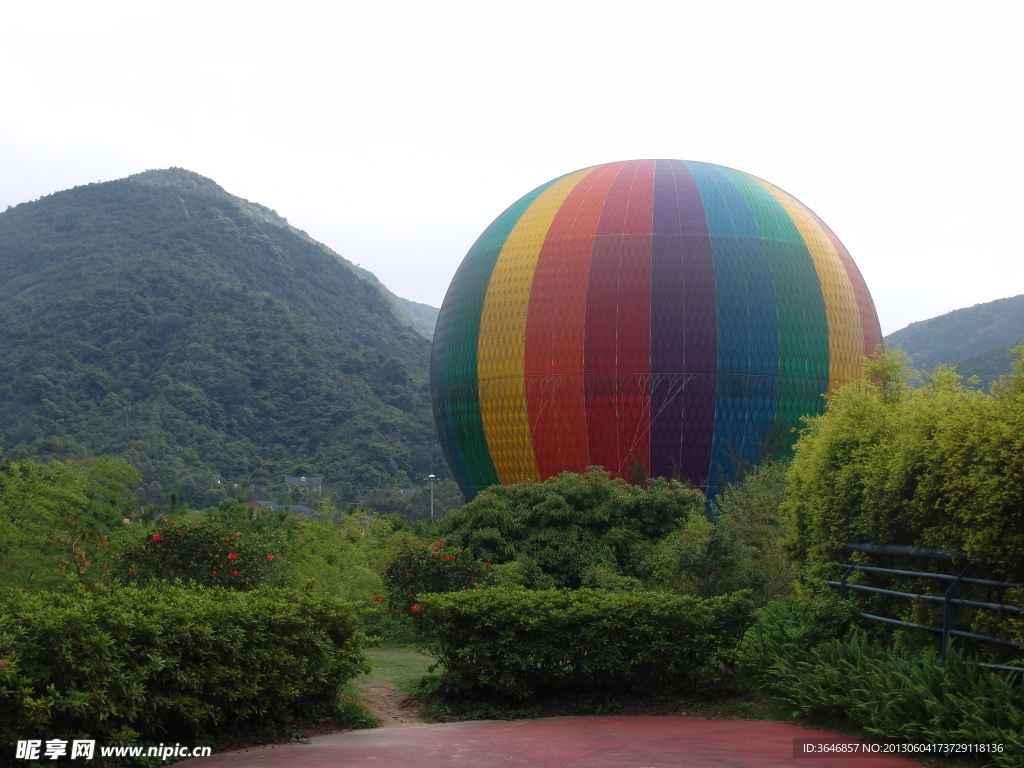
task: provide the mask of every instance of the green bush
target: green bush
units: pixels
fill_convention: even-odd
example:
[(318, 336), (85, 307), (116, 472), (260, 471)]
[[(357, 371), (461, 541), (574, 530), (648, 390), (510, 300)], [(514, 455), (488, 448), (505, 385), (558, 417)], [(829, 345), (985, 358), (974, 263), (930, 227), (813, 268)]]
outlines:
[(0, 745), (4, 753), (19, 738), (91, 738), (102, 744), (165, 741), (217, 741), (242, 729), (274, 730), (296, 717), (338, 717), (339, 687), (367, 669), (354, 611), (346, 604), (313, 593), (264, 587), (246, 592), (153, 584), (149, 587), (109, 586), (63, 594), (12, 592), (0, 606)]
[(843, 716), (879, 737), (916, 743), (966, 743), (1003, 745), (1004, 752), (986, 755), (988, 765), (1017, 767), (1024, 758), (1024, 687), (1018, 672), (1008, 676), (993, 673), (950, 652), (944, 664), (931, 650), (905, 658), (891, 648), (870, 644), (865, 633), (857, 629), (843, 638), (827, 641), (815, 647), (786, 646), (783, 651), (775, 654), (766, 672), (772, 688), (806, 715)]
[(732, 649), (749, 623), (752, 608), (746, 592), (708, 599), (654, 592), (612, 592), (593, 590), (531, 590), (498, 587), (461, 592), (420, 596), (421, 605), (437, 636), (431, 652), (444, 668), (443, 683), (448, 690), (466, 698), (520, 700), (536, 693), (578, 690), (703, 693), (720, 686), (729, 675)]

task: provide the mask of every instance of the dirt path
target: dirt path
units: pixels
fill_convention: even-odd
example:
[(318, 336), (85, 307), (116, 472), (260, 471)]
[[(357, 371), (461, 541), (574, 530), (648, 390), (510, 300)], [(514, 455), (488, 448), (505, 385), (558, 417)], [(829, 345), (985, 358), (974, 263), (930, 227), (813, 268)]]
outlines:
[(398, 691), (394, 685), (383, 682), (370, 685), (366, 685), (361, 688), (365, 703), (370, 711), (380, 722), (380, 728), (402, 727), (421, 724), (420, 713), (420, 706), (409, 698), (407, 694)]
[(359, 694), (373, 715), (380, 720), (380, 728), (404, 727), (423, 723), (420, 717), (421, 707), (403, 692), (408, 685), (417, 681), (425, 674), (432, 660), (405, 646), (386, 645), (367, 652), (367, 656), (374, 666), (373, 671), (358, 683)]

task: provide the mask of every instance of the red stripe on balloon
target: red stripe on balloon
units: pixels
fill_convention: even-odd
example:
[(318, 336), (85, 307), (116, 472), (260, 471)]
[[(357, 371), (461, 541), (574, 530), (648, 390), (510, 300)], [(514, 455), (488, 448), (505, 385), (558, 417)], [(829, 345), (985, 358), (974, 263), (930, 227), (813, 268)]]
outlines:
[(583, 389), (585, 312), (588, 280), (595, 236), (606, 196), (623, 163), (616, 163), (599, 167), (579, 182), (563, 203), (551, 224), (537, 262), (530, 296), (525, 336), (524, 372), (526, 377), (527, 411), (538, 470), (542, 480), (563, 471), (584, 472), (589, 462)]
[(587, 301), (584, 358), (586, 377), (585, 391), (590, 462), (601, 465), (617, 476), (631, 479), (640, 471), (646, 475), (649, 469), (650, 345), (650, 288), (653, 191), (655, 171), (655, 161), (630, 161), (623, 166), (610, 188), (598, 226), (591, 263)]

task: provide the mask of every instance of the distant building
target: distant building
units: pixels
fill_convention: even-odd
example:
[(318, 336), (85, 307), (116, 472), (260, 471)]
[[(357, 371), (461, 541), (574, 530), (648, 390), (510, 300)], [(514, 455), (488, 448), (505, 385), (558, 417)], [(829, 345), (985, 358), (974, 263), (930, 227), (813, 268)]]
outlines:
[(246, 503), (251, 506), (258, 506), (273, 511), (285, 510), (289, 512), (310, 515), (314, 514), (314, 510), (304, 505), (288, 505), (280, 504), (267, 500), (253, 500)]
[(300, 477), (286, 477), (284, 481), (285, 489), (290, 491), (294, 487), (298, 487), (301, 493), (315, 495), (318, 499), (322, 494), (322, 489), (323, 477), (310, 477), (302, 476)]

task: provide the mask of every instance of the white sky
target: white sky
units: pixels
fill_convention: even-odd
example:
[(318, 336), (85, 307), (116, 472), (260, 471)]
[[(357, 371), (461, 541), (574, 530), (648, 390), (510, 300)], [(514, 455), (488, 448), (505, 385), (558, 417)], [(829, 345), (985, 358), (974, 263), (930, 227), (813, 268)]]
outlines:
[(295, 225), (373, 272), (398, 295), (439, 306), (456, 267), (476, 237), (504, 208), (530, 189), (562, 173), (597, 163), (644, 157), (693, 159), (736, 167), (779, 185), (815, 210), (848, 246), (871, 288), (885, 332), (963, 306), (1024, 292), (1024, 255), (1017, 231), (1024, 194), (1021, 2), (670, 2), (604, 1), (429, 2), (34, 2), (0, 0), (0, 208), (91, 181), (111, 180), (150, 168), (181, 166), (210, 177), (232, 193), (271, 206)]

